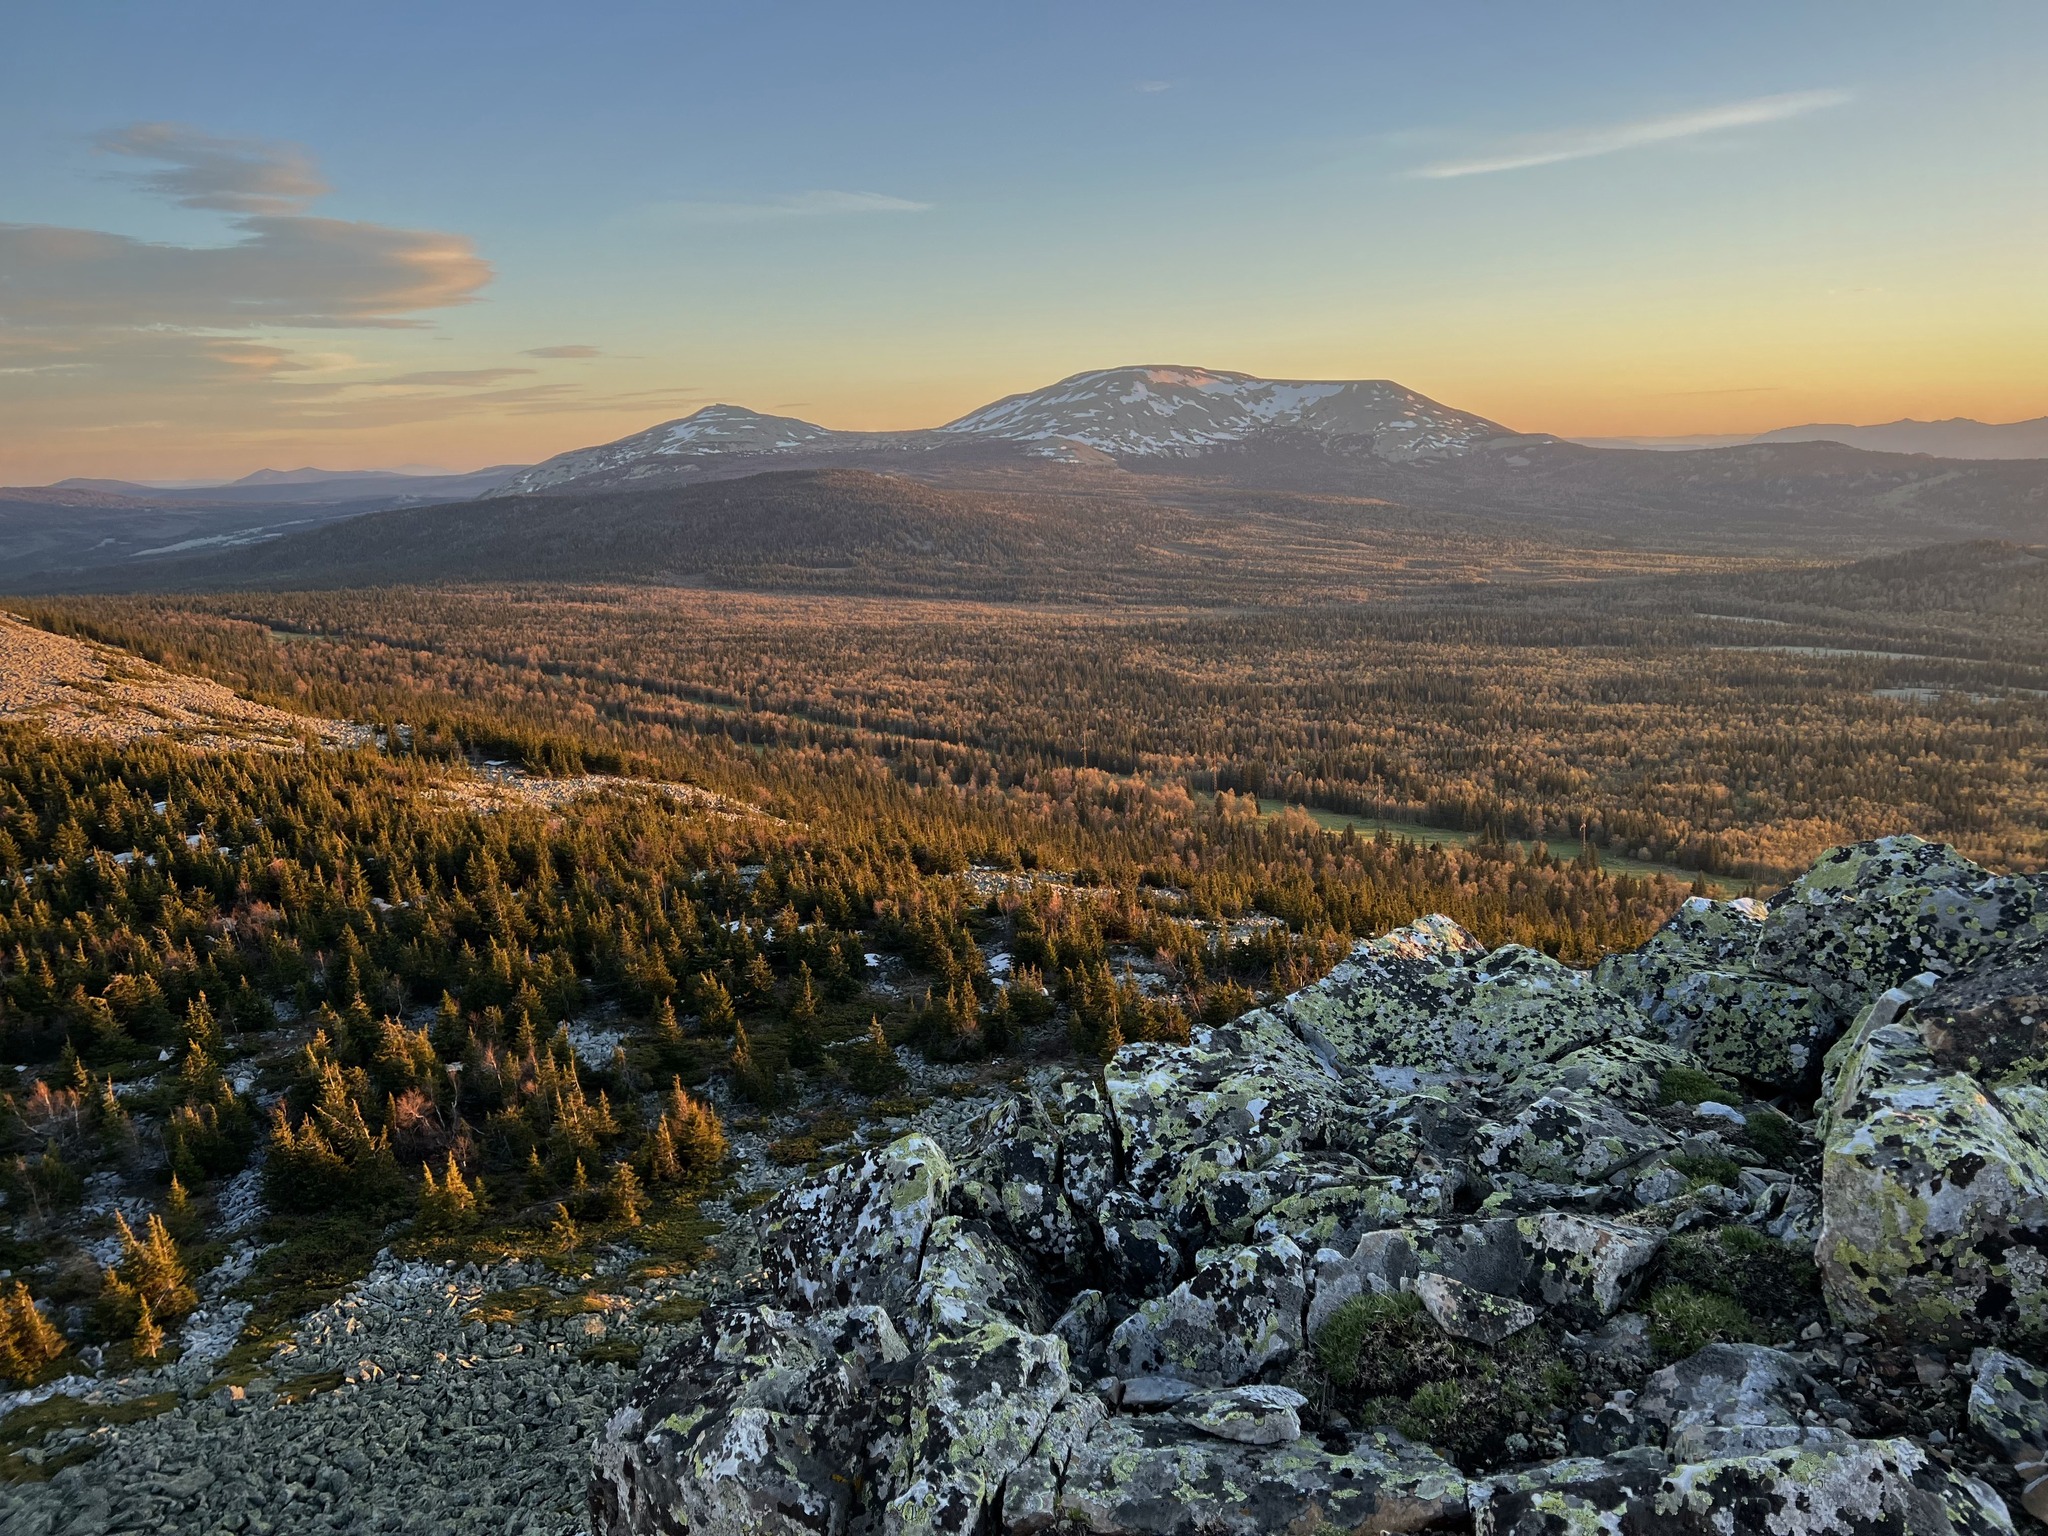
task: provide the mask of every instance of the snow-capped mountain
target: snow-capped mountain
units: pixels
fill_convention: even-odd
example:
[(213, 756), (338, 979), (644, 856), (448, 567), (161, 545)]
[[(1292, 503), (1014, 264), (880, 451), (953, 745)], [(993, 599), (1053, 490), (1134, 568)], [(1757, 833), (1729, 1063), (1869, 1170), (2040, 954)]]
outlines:
[(494, 494), (526, 494), (570, 486), (618, 488), (717, 469), (730, 474), (733, 462), (800, 456), (807, 462), (839, 453), (927, 455), (964, 447), (1014, 445), (1012, 450), (1033, 458), (1078, 458), (1085, 449), (1122, 458), (1189, 457), (1265, 439), (1307, 442), (1392, 463), (1460, 456), (1479, 444), (1516, 435), (1496, 423), (1441, 404), (1390, 381), (1282, 381), (1217, 370), (1164, 366), (1119, 368), (1079, 374), (1039, 390), (1006, 397), (936, 429), (885, 433), (844, 432), (718, 404), (611, 443), (558, 455), (520, 474)]
[(1048, 388), (1008, 397), (937, 429), (948, 437), (1001, 439), (1054, 446), (1063, 442), (1129, 456), (1189, 455), (1285, 429), (1338, 441), (1392, 462), (1459, 455), (1479, 442), (1514, 434), (1498, 424), (1440, 404), (1391, 381), (1281, 381), (1216, 370), (1181, 367), (1130, 367), (1078, 374)]
[(592, 478), (615, 484), (661, 475), (695, 460), (732, 455), (785, 453), (824, 445), (834, 438), (853, 437), (792, 418), (767, 415), (736, 406), (715, 403), (692, 414), (603, 445), (566, 452), (531, 467), (495, 491), (495, 495), (529, 494)]

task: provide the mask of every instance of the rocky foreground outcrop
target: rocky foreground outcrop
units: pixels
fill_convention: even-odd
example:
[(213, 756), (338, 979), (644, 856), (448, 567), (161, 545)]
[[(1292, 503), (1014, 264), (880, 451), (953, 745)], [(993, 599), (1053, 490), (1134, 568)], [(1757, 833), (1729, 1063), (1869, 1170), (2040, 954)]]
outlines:
[[(2048, 1311), (2048, 890), (2026, 878), (1989, 876), (1942, 846), (1900, 837), (1835, 850), (1771, 903), (1690, 901), (1643, 949), (1582, 973), (1512, 945), (1490, 952), (1441, 917), (1363, 943), (1323, 982), (1177, 1046), (1128, 1045), (1102, 1071), (996, 1110), (962, 1158), (914, 1134), (783, 1194), (764, 1211), (760, 1286), (648, 1372), (599, 1445), (590, 1498), (596, 1528), (609, 1533), (1028, 1533), (1056, 1529), (1150, 1536), (1322, 1531), (1947, 1533), (2012, 1531), (2014, 1514), (1977, 1467), (2034, 1506), (2048, 1443), (2048, 1376), (2035, 1368)], [(1955, 1406), (1954, 1437), (1906, 1414), (1907, 1388), (1857, 1362), (1888, 1348)]]

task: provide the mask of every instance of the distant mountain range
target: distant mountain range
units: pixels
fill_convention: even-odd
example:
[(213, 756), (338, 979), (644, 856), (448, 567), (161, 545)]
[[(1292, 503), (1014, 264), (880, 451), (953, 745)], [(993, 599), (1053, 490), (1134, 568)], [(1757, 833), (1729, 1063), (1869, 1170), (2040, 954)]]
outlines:
[(0, 492), (0, 582), (17, 590), (546, 579), (688, 581), (1011, 595), (1079, 591), (1111, 568), (1121, 573), (1106, 593), (1229, 591), (1254, 547), (1268, 584), (1337, 579), (1385, 532), (1414, 549), (1464, 536), (1541, 541), (1550, 547), (1868, 554), (1966, 537), (2048, 542), (2048, 460), (1936, 457), (1841, 444), (1816, 427), (1746, 443), (1671, 451), (1595, 446), (1514, 430), (1385, 380), (1290, 381), (1164, 365), (1089, 372), (994, 402), (937, 428), (849, 433), (726, 404), (536, 464), (448, 477), (267, 471), (230, 487), (140, 494), (83, 485)]
[(526, 466), (505, 465), (460, 475), (420, 475), (386, 471), (264, 470), (225, 485), (162, 487), (118, 480), (75, 478), (47, 486), (0, 488), (0, 578), (15, 586), (61, 582), (68, 573), (103, 570), (193, 551), (235, 549), (334, 521), (392, 508), (468, 500), (495, 488)]
[(1575, 438), (1585, 446), (1680, 451), (1756, 443), (1833, 441), (1864, 450), (1963, 459), (2048, 459), (2048, 416), (2018, 422), (1993, 424), (1962, 417), (1930, 422), (1906, 419), (1876, 425), (1808, 424), (1751, 435), (1700, 435), (1675, 437)]
[(506, 496), (567, 489), (628, 488), (729, 473), (735, 461), (765, 458), (904, 460), (1006, 451), (1015, 457), (1072, 462), (1193, 458), (1217, 451), (1293, 439), (1311, 441), (1327, 450), (1394, 463), (1460, 455), (1480, 443), (1518, 435), (1496, 423), (1443, 405), (1391, 381), (1280, 381), (1197, 367), (1125, 367), (1078, 374), (1043, 389), (1009, 396), (934, 429), (876, 433), (843, 432), (722, 403), (611, 443), (561, 454), (512, 477), (490, 494)]
[(35, 492), (84, 492), (121, 497), (151, 505), (245, 504), (284, 505), (374, 500), (426, 502), (464, 499), (490, 492), (528, 467), (523, 465), (500, 465), (462, 474), (432, 474), (377, 470), (330, 471), (309, 467), (292, 470), (261, 469), (232, 482), (170, 485), (78, 477), (41, 487), (0, 487), (0, 499), (31, 500)]

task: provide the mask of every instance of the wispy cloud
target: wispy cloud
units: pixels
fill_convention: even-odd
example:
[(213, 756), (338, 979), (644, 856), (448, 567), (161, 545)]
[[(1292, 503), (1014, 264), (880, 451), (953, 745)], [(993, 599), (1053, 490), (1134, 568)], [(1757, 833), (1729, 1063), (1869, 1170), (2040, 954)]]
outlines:
[(603, 356), (601, 349), (593, 345), (571, 344), (524, 349), (523, 355), (546, 359), (585, 359)]
[(1144, 94), (1156, 94), (1168, 91), (1173, 88), (1173, 82), (1153, 79), (1136, 82), (1133, 88), (1136, 92)]
[(379, 385), (445, 387), (473, 387), (489, 385), (511, 377), (534, 374), (537, 370), (521, 367), (498, 367), (466, 370), (437, 370), (413, 372), (373, 382)]
[(1447, 179), (1519, 170), (1591, 158), (1786, 120), (1847, 103), (1851, 95), (1841, 90), (1815, 90), (1748, 99), (1707, 108), (1617, 124), (1524, 136), (1504, 143), (1488, 154), (1427, 164), (1409, 174), (1426, 179)]
[(818, 190), (745, 201), (673, 201), (651, 205), (650, 212), (665, 219), (694, 224), (742, 224), (789, 219), (859, 215), (921, 213), (931, 210), (932, 204), (873, 192)]
[(330, 190), (307, 151), (289, 143), (214, 136), (175, 122), (137, 123), (99, 135), (93, 143), (100, 152), (158, 163), (160, 168), (135, 174), (132, 179), (145, 189), (185, 207), (243, 214), (288, 214), (302, 211), (310, 202)]

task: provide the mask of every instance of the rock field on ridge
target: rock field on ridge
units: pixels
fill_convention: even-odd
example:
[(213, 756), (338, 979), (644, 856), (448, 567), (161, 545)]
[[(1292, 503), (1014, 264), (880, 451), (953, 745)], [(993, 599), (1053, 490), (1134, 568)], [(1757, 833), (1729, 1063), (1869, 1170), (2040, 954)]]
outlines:
[(1486, 1536), (1690, 1532), (1992, 1533), (2048, 1510), (2048, 1375), (2038, 1369), (2048, 1312), (2048, 890), (2029, 878), (1991, 876), (1940, 845), (1898, 837), (1833, 850), (1771, 903), (1690, 901), (1646, 946), (1582, 973), (1512, 945), (1492, 952), (1440, 917), (1362, 943), (1323, 982), (1175, 1045), (1128, 1044), (1094, 1078), (1080, 1071), (996, 1107), (952, 1151), (914, 1133), (783, 1193), (760, 1213), (761, 1271), (644, 1375), (597, 1445), (589, 1504), (602, 1534), (1095, 1532), (1099, 1536), (1466, 1530)]

